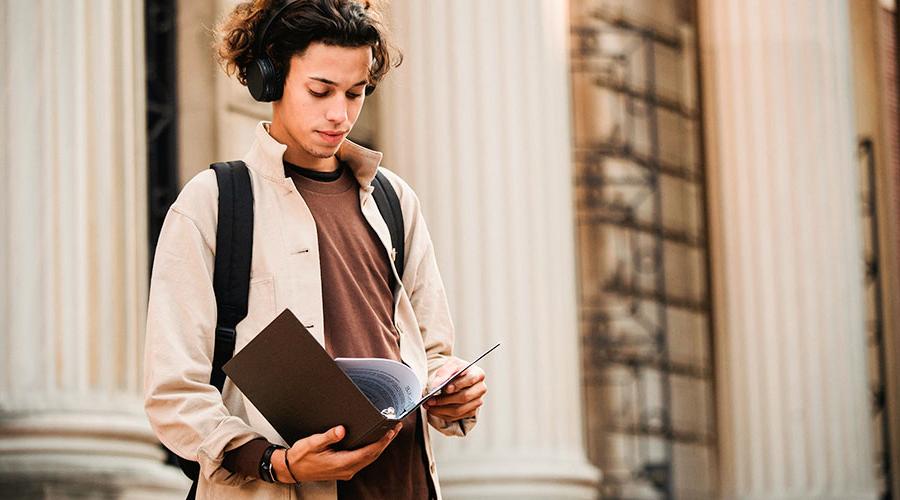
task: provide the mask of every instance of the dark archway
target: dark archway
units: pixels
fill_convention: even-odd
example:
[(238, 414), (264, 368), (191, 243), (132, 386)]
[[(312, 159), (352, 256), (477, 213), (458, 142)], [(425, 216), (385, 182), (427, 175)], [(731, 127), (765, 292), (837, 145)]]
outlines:
[(149, 252), (151, 267), (158, 236), (168, 209), (178, 195), (178, 154), (177, 131), (178, 119), (177, 96), (177, 56), (176, 52), (177, 34), (177, 12), (175, 0), (145, 0), (145, 39), (147, 99), (148, 178)]

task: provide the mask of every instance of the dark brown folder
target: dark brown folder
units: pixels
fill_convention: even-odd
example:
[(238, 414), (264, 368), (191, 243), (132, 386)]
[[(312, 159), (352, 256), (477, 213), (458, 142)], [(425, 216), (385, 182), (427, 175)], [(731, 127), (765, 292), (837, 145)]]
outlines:
[(383, 416), (356, 387), (317, 341), (287, 308), (228, 362), (224, 365), (223, 370), (264, 416), (289, 445), (302, 438), (324, 432), (337, 425), (345, 425), (346, 436), (335, 448), (354, 449), (376, 441), (389, 431), (398, 421)]
[(382, 414), (356, 386), (318, 342), (292, 313), (286, 309), (230, 360), (223, 366), (223, 370), (239, 389), (255, 406), (289, 445), (302, 438), (325, 432), (336, 425), (344, 425), (346, 432), (344, 439), (335, 447), (339, 449), (354, 449), (377, 441), (407, 415), (416, 410), (427, 400), (440, 394), (443, 388), (500, 345), (496, 344), (428, 392), (409, 408), (399, 409), (396, 418), (390, 418)]

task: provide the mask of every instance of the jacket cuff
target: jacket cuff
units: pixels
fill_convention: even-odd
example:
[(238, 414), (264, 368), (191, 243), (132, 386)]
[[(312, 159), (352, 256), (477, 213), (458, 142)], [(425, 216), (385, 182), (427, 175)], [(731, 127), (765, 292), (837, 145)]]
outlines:
[(451, 421), (429, 414), (428, 419), (430, 425), (444, 435), (451, 436), (463, 437), (467, 435), (477, 423), (477, 416), (468, 417), (455, 421)]
[(222, 466), (229, 472), (251, 477), (258, 478), (261, 459), (265, 451), (271, 444), (267, 439), (259, 438), (250, 441), (236, 448), (225, 452)]
[(262, 435), (254, 431), (238, 417), (231, 416), (222, 420), (218, 426), (204, 439), (199, 448), (197, 458), (201, 468), (201, 473), (209, 482), (234, 486), (241, 486), (259, 478), (256, 474), (248, 476), (240, 472), (231, 472), (223, 466), (226, 451), (233, 450), (242, 446), (256, 439), (266, 439)]

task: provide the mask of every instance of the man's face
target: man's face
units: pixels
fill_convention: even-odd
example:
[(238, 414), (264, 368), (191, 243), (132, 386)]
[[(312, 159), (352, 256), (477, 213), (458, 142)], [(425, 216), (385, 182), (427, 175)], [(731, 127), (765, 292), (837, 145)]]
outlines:
[(357, 120), (364, 101), (369, 67), (372, 61), (371, 47), (358, 47), (352, 48), (312, 43), (302, 56), (294, 56), (291, 60), (282, 98), (273, 104), (273, 121), (270, 132), (274, 138), (288, 146), (284, 160), (309, 168), (330, 170), (334, 167), (333, 156)]

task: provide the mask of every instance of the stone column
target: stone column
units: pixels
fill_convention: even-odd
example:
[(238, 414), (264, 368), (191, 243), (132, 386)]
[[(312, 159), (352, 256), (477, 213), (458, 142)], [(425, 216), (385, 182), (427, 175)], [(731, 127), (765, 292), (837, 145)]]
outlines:
[(866, 370), (860, 213), (850, 54), (848, 4), (843, 0), (799, 1), (764, 0), (760, 2), (701, 0), (699, 5), (713, 261), (716, 304), (719, 425), (723, 499), (876, 499)]
[(187, 487), (178, 470), (162, 465), (163, 455), (142, 411), (141, 353), (147, 290), (146, 131), (142, 3), (111, 1), (0, 1), (0, 248), (0, 489), (7, 498), (182, 498)]
[(391, 29), (406, 61), (380, 88), (380, 146), (386, 151), (385, 164), (405, 177), (418, 192), (432, 234), (457, 328), (456, 355), (470, 357), (499, 340), (504, 345), (481, 365), (488, 374), (489, 393), (477, 428), (464, 439), (434, 439), (446, 498), (594, 498), (599, 474), (586, 460), (583, 439), (582, 393), (575, 295), (573, 175), (568, 74), (568, 16), (564, 2), (533, 0), (443, 0), (438, 1), (400, 0), (392, 2)]

